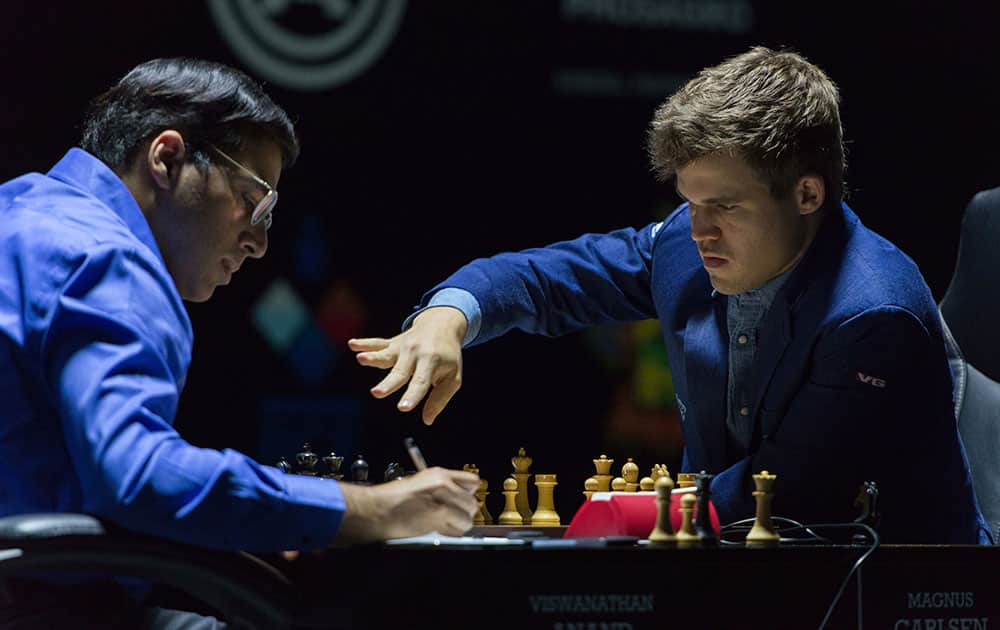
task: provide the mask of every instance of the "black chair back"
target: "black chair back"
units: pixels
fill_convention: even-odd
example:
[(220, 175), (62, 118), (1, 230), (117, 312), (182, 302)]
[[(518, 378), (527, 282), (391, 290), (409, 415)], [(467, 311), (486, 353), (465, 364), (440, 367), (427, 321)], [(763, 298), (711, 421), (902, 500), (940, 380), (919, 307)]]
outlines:
[(962, 222), (957, 261), (951, 282), (940, 305), (941, 311), (966, 360), (985, 376), (994, 381), (1000, 381), (1000, 187), (977, 193), (967, 206)]
[(982, 510), (996, 542), (1000, 542), (1000, 326), (1000, 194), (1000, 187), (978, 193), (967, 206), (963, 219), (956, 267), (950, 284), (940, 305), (949, 359), (955, 380), (955, 405), (959, 431), (968, 455), (974, 488)]

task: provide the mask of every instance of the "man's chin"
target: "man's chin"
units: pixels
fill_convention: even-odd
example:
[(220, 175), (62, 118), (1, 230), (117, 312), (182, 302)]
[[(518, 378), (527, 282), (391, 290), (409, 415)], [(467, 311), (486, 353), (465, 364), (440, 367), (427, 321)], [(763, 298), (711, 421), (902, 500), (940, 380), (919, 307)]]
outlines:
[(721, 280), (718, 278), (710, 276), (710, 280), (713, 287), (718, 293), (728, 296), (741, 294), (759, 288), (765, 284), (767, 280), (757, 281), (752, 281), (745, 278)]
[(715, 291), (720, 294), (729, 296), (744, 293), (758, 287), (753, 286), (743, 279), (738, 280), (728, 279), (721, 279), (710, 275), (710, 282)]
[(216, 286), (212, 286), (208, 288), (202, 288), (196, 291), (186, 291), (182, 293), (182, 298), (186, 301), (196, 303), (200, 303), (208, 301), (214, 294)]
[(732, 283), (709, 274), (711, 285), (716, 292), (723, 295), (732, 295), (738, 293), (738, 292)]

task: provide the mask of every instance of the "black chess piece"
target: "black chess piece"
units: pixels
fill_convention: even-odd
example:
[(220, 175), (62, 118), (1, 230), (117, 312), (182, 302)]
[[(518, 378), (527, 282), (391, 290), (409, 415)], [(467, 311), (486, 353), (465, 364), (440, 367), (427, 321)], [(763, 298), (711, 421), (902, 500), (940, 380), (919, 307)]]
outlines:
[(702, 471), (695, 476), (697, 507), (694, 524), (695, 529), (703, 545), (718, 544), (718, 537), (711, 523), (709, 505), (711, 493), (710, 485), (715, 476)]
[(318, 474), (315, 469), (319, 459), (318, 455), (312, 451), (309, 442), (303, 444), (302, 451), (296, 454), (296, 461), (299, 467), (296, 474), (311, 476), (315, 476)]
[(387, 467), (384, 473), (384, 481), (387, 482), (403, 478), (405, 474), (403, 467), (397, 462), (390, 462)]
[(853, 505), (860, 507), (862, 511), (859, 517), (853, 522), (863, 523), (872, 527), (876, 527), (880, 519), (880, 515), (878, 507), (878, 490), (875, 482), (871, 481), (865, 481), (859, 488), (858, 494)]
[(337, 456), (334, 452), (330, 452), (330, 454), (321, 458), (327, 467), (327, 473), (321, 476), (328, 478), (338, 480), (342, 479), (343, 475), (340, 471), (344, 457), (342, 456)]
[(285, 473), (292, 473), (292, 466), (282, 455), (276, 465), (278, 469)]
[[(879, 492), (875, 481), (864, 481), (860, 487), (854, 505), (861, 508), (861, 514), (853, 522), (867, 525), (873, 529), (877, 530), (880, 520), (880, 515), (878, 503), (878, 496)], [(859, 532), (852, 537), (852, 544), (869, 545), (868, 536)]]
[(352, 481), (365, 483), (368, 481), (369, 465), (362, 455), (358, 454), (352, 463), (350, 468)]

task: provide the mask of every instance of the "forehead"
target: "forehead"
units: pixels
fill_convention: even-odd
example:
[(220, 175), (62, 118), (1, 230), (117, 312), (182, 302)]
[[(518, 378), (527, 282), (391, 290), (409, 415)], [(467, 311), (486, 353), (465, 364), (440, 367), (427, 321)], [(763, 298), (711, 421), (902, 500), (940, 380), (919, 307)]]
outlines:
[(733, 199), (770, 192), (768, 188), (744, 159), (737, 156), (718, 154), (702, 156), (677, 170), (676, 183), (677, 191), (685, 198), (692, 201), (703, 202), (709, 200), (720, 200)]

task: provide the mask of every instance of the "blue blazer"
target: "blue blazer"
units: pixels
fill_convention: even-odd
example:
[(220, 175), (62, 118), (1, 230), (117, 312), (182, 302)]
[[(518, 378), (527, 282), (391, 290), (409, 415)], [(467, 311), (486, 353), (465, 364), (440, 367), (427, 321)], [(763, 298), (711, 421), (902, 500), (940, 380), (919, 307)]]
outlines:
[(902, 543), (990, 543), (989, 533), (972, 489), (967, 459), (957, 429), (952, 400), (952, 381), (935, 302), (914, 262), (889, 242), (866, 228), (845, 204), (825, 217), (815, 240), (788, 278), (760, 325), (752, 384), (755, 428), (748, 457), (730, 457), (726, 452), (725, 425), (728, 364), (727, 296), (714, 292), (690, 234), (689, 214), (685, 203), (660, 224), (582, 237), (546, 247), (474, 260), (425, 295), (424, 304), (439, 288), (456, 287), (472, 292), (482, 309), (482, 328), (473, 343), (481, 343), (515, 328), (531, 333), (558, 335), (601, 323), (659, 318), (668, 354), (685, 442), (683, 470), (714, 472), (713, 499), (723, 523), (754, 516), (752, 474), (765, 469), (777, 475), (773, 513), (809, 523), (847, 522), (859, 516), (854, 500), (863, 481), (877, 482), (883, 541)]

